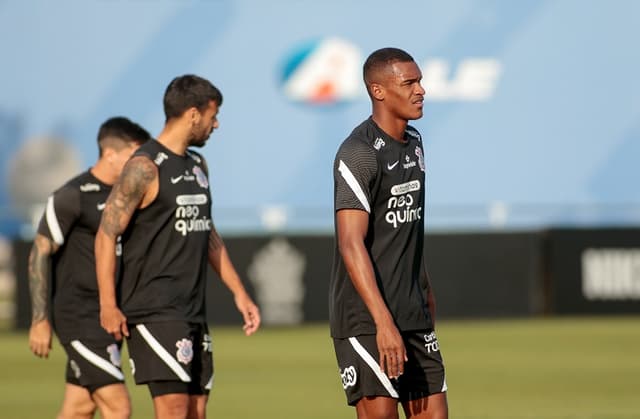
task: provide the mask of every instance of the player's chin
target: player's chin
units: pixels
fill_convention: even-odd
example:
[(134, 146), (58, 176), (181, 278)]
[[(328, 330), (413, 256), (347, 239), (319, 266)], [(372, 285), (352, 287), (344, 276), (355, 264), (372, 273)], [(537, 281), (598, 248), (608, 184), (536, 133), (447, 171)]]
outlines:
[(192, 146), (197, 147), (202, 147), (206, 144), (207, 140), (207, 138), (203, 139), (195, 140), (191, 143)]
[(423, 114), (423, 112), (422, 108), (418, 108), (420, 109), (416, 109), (411, 112), (409, 112), (406, 119), (409, 120), (416, 120), (422, 118)]
[(420, 119), (423, 115), (423, 102), (421, 101), (416, 101), (411, 103), (411, 105), (406, 108), (406, 119), (411, 120)]

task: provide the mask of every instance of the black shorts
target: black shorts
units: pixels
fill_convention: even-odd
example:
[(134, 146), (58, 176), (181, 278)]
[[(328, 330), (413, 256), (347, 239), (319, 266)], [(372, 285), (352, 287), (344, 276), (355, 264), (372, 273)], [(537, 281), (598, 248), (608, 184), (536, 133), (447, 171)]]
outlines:
[(67, 353), (66, 382), (86, 388), (91, 393), (104, 386), (112, 384), (124, 384), (124, 376), (121, 367), (121, 349), (122, 343), (114, 340), (92, 341), (80, 340), (76, 339), (62, 345)]
[(199, 324), (180, 322), (159, 322), (155, 323), (133, 324), (129, 326), (130, 336), (127, 341), (132, 371), (136, 384), (148, 384), (153, 396), (169, 393), (186, 393), (192, 395), (208, 394), (213, 384), (213, 372), (212, 341), (206, 324)]
[(401, 332), (407, 353), (408, 360), (404, 366), (404, 373), (397, 379), (391, 379), (379, 368), (379, 355), (375, 335), (364, 335), (342, 339), (334, 339), (334, 345), (343, 387), (345, 391), (349, 405), (355, 405), (362, 397), (379, 396), (393, 397), (403, 402), (422, 398), (437, 393), (445, 392), (447, 389), (443, 362), (435, 332), (431, 330)]

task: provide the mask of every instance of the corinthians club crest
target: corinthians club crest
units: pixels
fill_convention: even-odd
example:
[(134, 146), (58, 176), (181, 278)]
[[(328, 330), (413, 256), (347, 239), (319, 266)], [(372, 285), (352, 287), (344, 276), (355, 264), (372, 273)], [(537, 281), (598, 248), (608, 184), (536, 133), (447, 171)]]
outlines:
[(207, 188), (209, 185), (208, 180), (206, 175), (199, 166), (194, 166), (192, 170), (196, 178), (197, 184), (203, 188)]
[(178, 349), (176, 353), (176, 358), (177, 356), (178, 361), (186, 365), (192, 361), (193, 357), (193, 344), (191, 340), (184, 338), (176, 342), (176, 346)]

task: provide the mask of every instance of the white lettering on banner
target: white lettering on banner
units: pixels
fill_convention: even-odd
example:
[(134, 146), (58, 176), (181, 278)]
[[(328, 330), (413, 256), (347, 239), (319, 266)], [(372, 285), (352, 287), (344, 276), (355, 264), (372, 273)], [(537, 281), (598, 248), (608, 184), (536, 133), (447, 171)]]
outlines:
[(581, 258), (582, 272), (582, 291), (585, 298), (589, 300), (640, 300), (640, 248), (589, 248), (584, 251)]
[(468, 101), (486, 101), (492, 97), (502, 71), (501, 63), (497, 59), (489, 58), (470, 58), (461, 61), (454, 76), (450, 70), (450, 64), (447, 60), (435, 59), (427, 60), (422, 67), (424, 78), (422, 84), (428, 88), (428, 93), (424, 100), (437, 101), (455, 100)]
[(209, 198), (204, 194), (194, 194), (192, 195), (178, 195), (176, 198), (176, 203), (179, 205), (202, 205), (207, 203)]

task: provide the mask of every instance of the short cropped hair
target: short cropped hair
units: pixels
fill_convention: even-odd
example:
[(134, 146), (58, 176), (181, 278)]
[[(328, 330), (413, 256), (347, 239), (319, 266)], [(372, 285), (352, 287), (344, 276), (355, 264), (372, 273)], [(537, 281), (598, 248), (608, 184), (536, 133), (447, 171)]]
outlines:
[(108, 119), (100, 126), (97, 139), (101, 157), (105, 148), (112, 148), (118, 151), (132, 144), (142, 144), (151, 139), (149, 132), (138, 124), (125, 117), (117, 116)]
[(208, 106), (210, 101), (214, 101), (218, 106), (222, 106), (223, 98), (221, 92), (208, 80), (195, 75), (188, 74), (174, 78), (167, 87), (164, 96), (163, 102), (166, 121), (181, 116), (184, 112), (193, 107), (203, 112)]
[(414, 61), (413, 57), (403, 50), (396, 48), (389, 47), (385, 48), (379, 49), (371, 53), (366, 60), (363, 66), (363, 78), (368, 91), (369, 90), (369, 86), (374, 80), (376, 76), (384, 71), (390, 65), (396, 62), (410, 62)]

